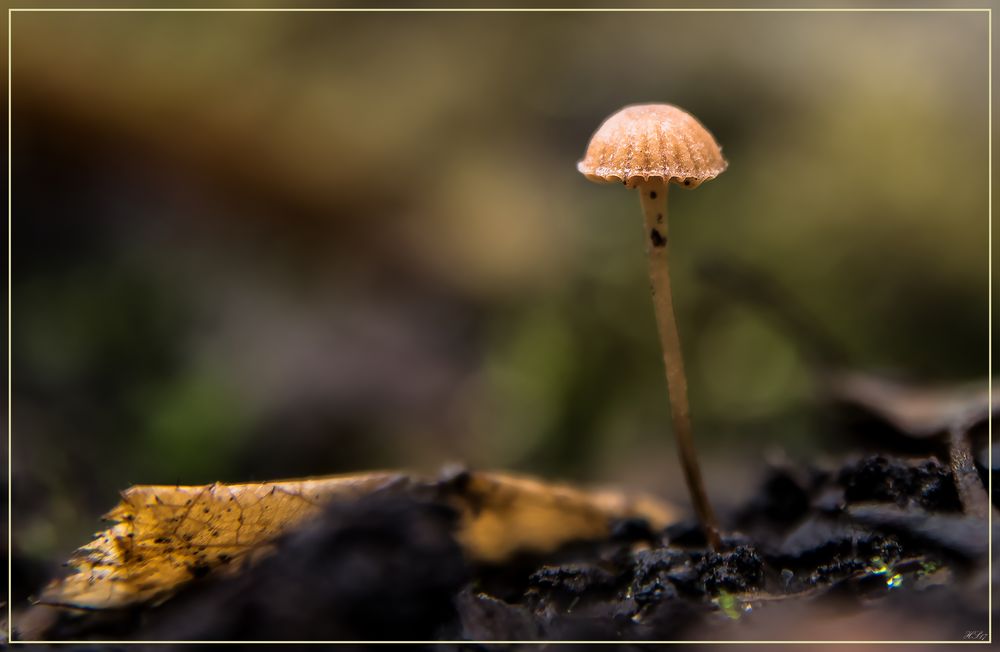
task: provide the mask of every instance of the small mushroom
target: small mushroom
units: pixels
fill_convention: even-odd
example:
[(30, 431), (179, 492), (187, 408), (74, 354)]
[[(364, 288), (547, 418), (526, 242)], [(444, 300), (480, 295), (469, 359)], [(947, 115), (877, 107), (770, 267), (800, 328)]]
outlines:
[(617, 182), (639, 190), (646, 235), (646, 247), (656, 320), (663, 352), (674, 430), (684, 474), (694, 507), (709, 543), (715, 550), (720, 548), (720, 539), (716, 518), (708, 501), (694, 447), (681, 346), (673, 309), (669, 269), (669, 236), (667, 206), (668, 184), (672, 182), (692, 189), (720, 174), (728, 167), (714, 138), (693, 116), (674, 106), (663, 104), (645, 104), (625, 107), (605, 120), (592, 137), (584, 157), (578, 164), (578, 170), (594, 182)]

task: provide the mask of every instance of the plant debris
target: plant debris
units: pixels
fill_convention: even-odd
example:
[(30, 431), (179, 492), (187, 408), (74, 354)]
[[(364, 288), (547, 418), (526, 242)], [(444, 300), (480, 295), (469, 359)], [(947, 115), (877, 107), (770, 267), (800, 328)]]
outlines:
[(435, 480), (399, 473), (370, 473), (265, 483), (192, 486), (135, 486), (122, 493), (122, 502), (103, 518), (114, 523), (90, 544), (78, 550), (68, 563), (78, 571), (47, 586), (37, 601), (41, 604), (91, 610), (112, 609), (163, 602), (188, 582), (218, 571), (239, 572), (256, 558), (269, 553), (274, 540), (322, 513), (322, 507), (332, 501), (354, 500), (382, 489), (394, 488), (412, 495), (437, 494), (440, 501), (458, 512), (460, 525), (454, 534), (472, 560), (499, 562), (516, 553), (545, 553), (572, 541), (606, 537), (612, 521), (638, 516), (660, 528), (674, 520), (674, 508), (653, 498), (610, 491), (588, 491), (516, 475), (458, 470)]
[[(805, 635), (793, 626), (775, 635), (773, 622), (782, 612), (804, 624), (834, 604), (844, 617), (859, 617), (873, 608), (885, 613), (885, 627), (864, 620), (870, 639), (901, 639), (890, 627), (902, 613), (972, 630), (986, 628), (985, 587), (981, 580), (987, 557), (985, 522), (963, 512), (949, 467), (934, 458), (906, 459), (885, 454), (849, 459), (837, 468), (776, 466), (734, 519), (741, 532), (729, 532), (719, 553), (709, 549), (697, 523), (655, 521), (648, 510), (609, 505), (609, 497), (502, 474), (449, 473), (434, 481), (383, 477), (352, 498), (330, 501), (297, 526), (268, 541), (269, 555), (230, 563), (228, 572), (211, 572), (174, 587), (170, 598), (93, 611), (36, 606), (51, 613), (38, 638), (116, 637), (149, 640), (377, 640), (659, 640), (693, 638), (779, 638)], [(526, 532), (557, 516), (556, 505), (579, 510), (559, 525), (581, 527), (585, 513), (603, 514), (601, 532), (578, 529), (576, 537), (529, 536)], [(501, 537), (514, 528), (509, 543), (477, 547), (480, 537)]]
[[(647, 496), (588, 490), (512, 474), (451, 469), (432, 479), (404, 473), (372, 473), (259, 484), (131, 487), (107, 517), (115, 523), (70, 560), (77, 572), (49, 583), (34, 606), (15, 611), (15, 640), (77, 640), (96, 637), (132, 640), (611, 640), (846, 638), (876, 640), (924, 639), (961, 640), (964, 633), (987, 631), (989, 481), (972, 452), (988, 445), (970, 412), (961, 410), (932, 450), (907, 457), (887, 450), (851, 456), (836, 464), (795, 465), (784, 459), (773, 464), (757, 490), (723, 520), (728, 524), (718, 551), (711, 548), (696, 521), (678, 519), (674, 507)], [(857, 630), (829, 628), (831, 610)]]
[(987, 419), (991, 413), (1000, 407), (1000, 388), (991, 394), (984, 381), (965, 385), (938, 387), (918, 386), (867, 373), (842, 372), (829, 374), (826, 378), (827, 390), (832, 398), (849, 406), (856, 407), (875, 417), (906, 436), (918, 439), (936, 437), (948, 432), (959, 423), (969, 427)]

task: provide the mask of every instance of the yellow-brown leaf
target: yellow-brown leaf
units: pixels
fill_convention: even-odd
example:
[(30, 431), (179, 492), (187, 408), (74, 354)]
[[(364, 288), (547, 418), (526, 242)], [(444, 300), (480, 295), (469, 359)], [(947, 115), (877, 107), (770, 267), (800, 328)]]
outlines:
[(38, 602), (86, 609), (109, 609), (162, 600), (188, 581), (222, 566), (238, 564), (253, 550), (318, 512), (324, 502), (336, 497), (348, 497), (368, 493), (401, 477), (392, 473), (364, 474), (268, 483), (190, 486), (136, 485), (123, 492), (121, 502), (103, 518), (115, 523), (110, 529), (98, 533), (91, 544), (78, 550), (68, 563), (79, 572), (48, 585)]
[(456, 537), (471, 560), (498, 563), (518, 552), (545, 553), (574, 540), (592, 540), (607, 536), (612, 518), (645, 517), (655, 529), (674, 521), (674, 508), (649, 497), (631, 497), (615, 491), (594, 492), (507, 473), (465, 472), (438, 481), (399, 473), (379, 472), (263, 483), (191, 486), (137, 485), (122, 493), (122, 502), (104, 517), (115, 523), (88, 545), (78, 550), (68, 563), (78, 572), (48, 584), (38, 603), (80, 609), (113, 609), (161, 602), (192, 580), (209, 573), (236, 572), (253, 558), (268, 552), (274, 539), (318, 514), (324, 504), (335, 498), (352, 499), (392, 485), (404, 491), (428, 491), (454, 507), (461, 517)]

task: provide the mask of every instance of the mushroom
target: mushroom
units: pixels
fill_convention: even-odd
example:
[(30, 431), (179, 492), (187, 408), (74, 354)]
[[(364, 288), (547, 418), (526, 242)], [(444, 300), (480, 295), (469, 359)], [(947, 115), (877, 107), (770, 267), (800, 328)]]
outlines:
[(717, 522), (705, 491), (693, 441), (686, 379), (679, 336), (674, 314), (668, 263), (669, 239), (667, 212), (667, 192), (670, 181), (691, 189), (721, 174), (728, 167), (713, 136), (693, 116), (674, 106), (663, 104), (644, 104), (625, 107), (605, 120), (591, 138), (585, 156), (577, 165), (579, 171), (594, 182), (617, 182), (639, 190), (647, 239), (646, 246), (655, 314), (664, 360), (675, 436), (688, 489), (697, 515), (712, 548), (718, 550), (721, 544)]

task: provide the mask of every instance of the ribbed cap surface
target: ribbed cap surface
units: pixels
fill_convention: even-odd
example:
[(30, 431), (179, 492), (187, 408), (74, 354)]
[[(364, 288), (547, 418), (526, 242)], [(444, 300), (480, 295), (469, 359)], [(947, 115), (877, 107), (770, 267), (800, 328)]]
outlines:
[(625, 107), (605, 120), (592, 137), (584, 157), (577, 165), (579, 171), (592, 181), (603, 182), (619, 182), (633, 188), (639, 181), (655, 178), (692, 188), (721, 174), (728, 165), (711, 133), (691, 115), (675, 106), (663, 104), (644, 104)]

